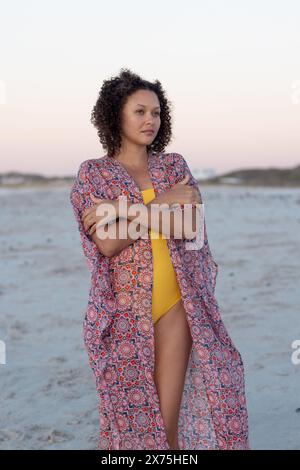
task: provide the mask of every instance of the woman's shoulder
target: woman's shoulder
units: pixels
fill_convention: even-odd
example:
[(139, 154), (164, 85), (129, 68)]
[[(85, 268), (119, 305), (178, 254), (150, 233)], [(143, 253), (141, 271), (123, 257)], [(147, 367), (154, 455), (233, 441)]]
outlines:
[(90, 158), (82, 161), (79, 166), (76, 178), (71, 189), (71, 193), (75, 193), (77, 192), (85, 194), (89, 194), (92, 190), (94, 192), (96, 191), (100, 194), (102, 194), (101, 198), (105, 198), (109, 197), (110, 189), (108, 183), (106, 168), (105, 157), (101, 157), (99, 158)]
[(164, 153), (160, 154), (162, 159), (167, 163), (169, 164), (173, 164), (186, 162), (186, 161), (182, 154), (181, 154), (177, 152), (166, 152), (168, 153)]
[(94, 168), (97, 167), (105, 166), (105, 164), (107, 156), (105, 154), (105, 156), (98, 158), (90, 158), (85, 160), (80, 163), (79, 167), (79, 171), (86, 171)]
[(77, 180), (81, 181), (85, 181), (88, 179), (94, 179), (95, 176), (98, 179), (100, 179), (102, 175), (102, 170), (105, 170), (107, 167), (107, 158), (108, 157), (105, 156), (98, 158), (90, 158), (85, 160), (80, 163), (78, 168), (77, 175)]
[(187, 168), (187, 163), (183, 155), (177, 152), (167, 152), (169, 153), (164, 153), (160, 155), (162, 165), (166, 170), (168, 172), (179, 174), (177, 175), (180, 176), (182, 172), (184, 173), (186, 166)]

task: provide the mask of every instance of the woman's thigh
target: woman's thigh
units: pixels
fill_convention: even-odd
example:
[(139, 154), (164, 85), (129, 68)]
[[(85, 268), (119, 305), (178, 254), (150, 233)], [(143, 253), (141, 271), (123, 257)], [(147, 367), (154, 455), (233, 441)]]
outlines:
[(184, 383), (185, 375), (191, 348), (192, 340), (185, 310), (181, 299), (175, 305), (156, 322), (154, 326), (155, 336), (155, 381), (160, 401), (162, 415), (167, 433), (171, 439), (175, 438), (177, 431), (178, 421)]

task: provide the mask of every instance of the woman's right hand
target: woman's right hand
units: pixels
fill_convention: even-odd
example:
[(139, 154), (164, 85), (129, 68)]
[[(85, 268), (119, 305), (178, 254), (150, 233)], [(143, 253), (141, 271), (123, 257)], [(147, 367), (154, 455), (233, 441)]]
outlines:
[(193, 204), (202, 203), (199, 193), (197, 189), (187, 184), (190, 178), (189, 174), (186, 174), (182, 181), (179, 182), (174, 185), (168, 190), (156, 197), (156, 198), (150, 202), (159, 204), (166, 203), (170, 206), (173, 204)]

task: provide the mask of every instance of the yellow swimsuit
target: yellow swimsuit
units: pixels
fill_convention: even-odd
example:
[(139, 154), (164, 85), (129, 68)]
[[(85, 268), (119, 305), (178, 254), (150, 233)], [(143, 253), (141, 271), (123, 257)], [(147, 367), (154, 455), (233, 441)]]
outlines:
[[(152, 304), (152, 314), (153, 322), (156, 323), (162, 315), (163, 315), (181, 298), (181, 294), (176, 275), (173, 266), (168, 247), (167, 242), (163, 234), (159, 233), (159, 238), (153, 239), (155, 232), (150, 228), (150, 235), (152, 248), (153, 262), (153, 281)], [(144, 204), (146, 204), (155, 198), (155, 193), (153, 188), (148, 188), (140, 192), (142, 192)]]

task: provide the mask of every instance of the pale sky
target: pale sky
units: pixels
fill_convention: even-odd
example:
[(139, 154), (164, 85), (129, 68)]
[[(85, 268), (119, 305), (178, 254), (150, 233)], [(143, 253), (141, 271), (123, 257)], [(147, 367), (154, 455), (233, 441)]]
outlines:
[(178, 2), (169, 0), (144, 2), (133, 0), (108, 2), (92, 0), (15, 1), (1, 2), (0, 32), (0, 172), (17, 171), (40, 173), (47, 175), (75, 175), (80, 163), (89, 158), (99, 158), (105, 154), (94, 127), (90, 122), (91, 113), (103, 81), (119, 73), (121, 67), (125, 67), (151, 81), (159, 79), (173, 105), (173, 140), (165, 151), (182, 153), (192, 168), (213, 168), (219, 173), (240, 168), (273, 166), (284, 167), (300, 164), (300, 3), (296, 0), (277, 1), (261, 0), (189, 0)]

